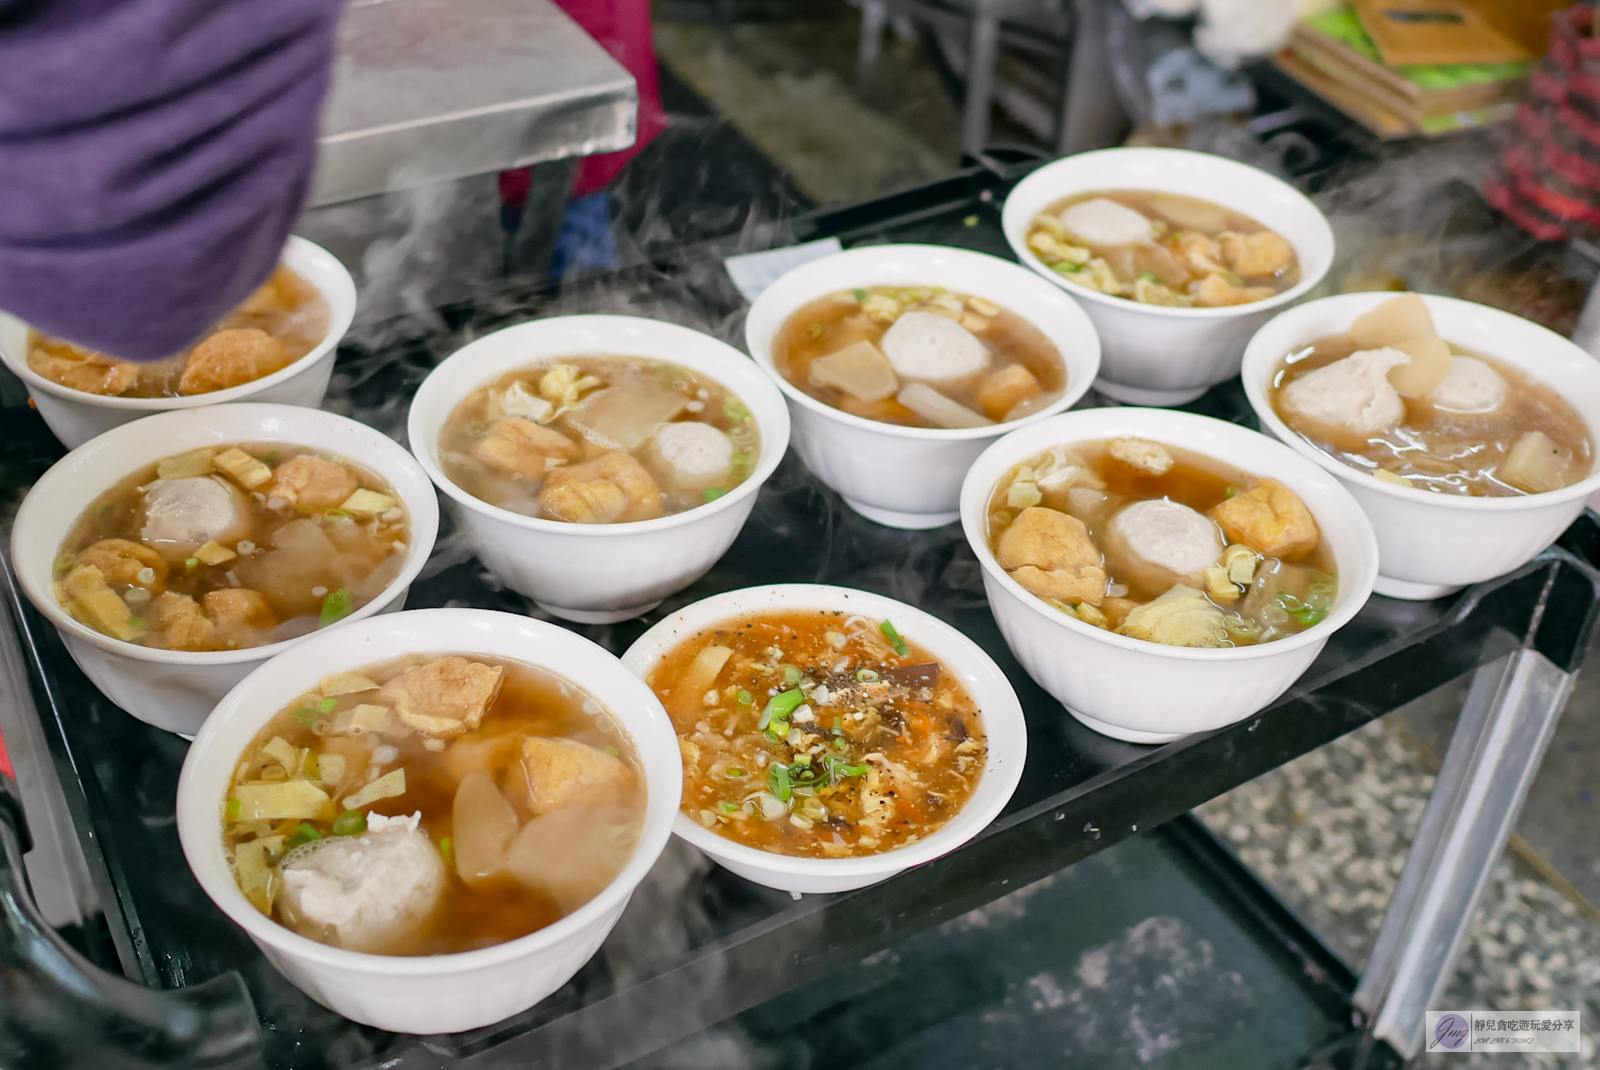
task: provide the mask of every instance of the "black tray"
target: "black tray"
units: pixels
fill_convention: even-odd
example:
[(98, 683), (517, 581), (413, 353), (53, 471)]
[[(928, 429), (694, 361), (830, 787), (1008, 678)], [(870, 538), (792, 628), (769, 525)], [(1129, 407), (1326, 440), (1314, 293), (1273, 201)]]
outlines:
[[(1015, 685), (1028, 719), (1030, 760), (1008, 809), (983, 836), (951, 855), (867, 890), (796, 900), (733, 877), (675, 839), (640, 889), (601, 952), (564, 988), (525, 1014), (471, 1033), (427, 1038), (396, 1036), (354, 1025), (319, 1007), (290, 986), (200, 891), (182, 859), (173, 818), (175, 785), (187, 744), (116, 710), (78, 673), (48, 622), (8, 591), (35, 698), (98, 890), (117, 959), (129, 978), (155, 989), (184, 989), (234, 973), (243, 978), (262, 1026), (265, 1061), (275, 1067), (559, 1066), (566, 1070), (614, 1067), (799, 987), (1169, 820), (1474, 668), (1513, 643), (1531, 643), (1565, 670), (1577, 668), (1599, 602), (1600, 576), (1592, 566), (1600, 529), (1588, 513), (1558, 545), (1515, 573), (1430, 604), (1375, 599), (1330, 642), (1303, 679), (1272, 707), (1233, 726), (1153, 748), (1117, 742), (1084, 729), (1025, 675), (1003, 642), (983, 597), (978, 564), (955, 524), (923, 533), (884, 529), (856, 515), (790, 456), (763, 490), (743, 534), (709, 575), (640, 620), (612, 626), (567, 626), (616, 652), (677, 606), (717, 592), (763, 582), (825, 582), (869, 589), (916, 604), (962, 629), (993, 656)], [(436, 359), (484, 329), (550, 310), (624, 307), (735, 335), (741, 303), (725, 278), (680, 249), (549, 298), (506, 290), (374, 351), (343, 350), (329, 406), (399, 435), (411, 389)], [(999, 206), (1015, 175), (992, 163), (906, 194), (794, 221), (788, 233), (801, 240), (834, 234), (849, 244), (888, 240), (944, 243), (1009, 256), (999, 230)], [(174, 1014), (119, 1045), (152, 1053), (141, 1065), (229, 1065), (255, 1050), (238, 988), (216, 980), (201, 994), (225, 1010)], [(461, 605), (529, 613), (531, 606), (487, 577), (445, 525), (429, 571), (412, 587), (408, 608)], [(11, 406), (0, 461), (13, 490), (60, 452), (28, 409)], [(1348, 999), (1350, 978), (1290, 919), (1285, 940), (1339, 999)], [(1215, 388), (1189, 409), (1253, 425), (1238, 381)], [(44, 955), (13, 919), (13, 954)], [(83, 1035), (62, 1042), (105, 1051), (87, 1023)], [(196, 1040), (200, 1023), (231, 1034)]]

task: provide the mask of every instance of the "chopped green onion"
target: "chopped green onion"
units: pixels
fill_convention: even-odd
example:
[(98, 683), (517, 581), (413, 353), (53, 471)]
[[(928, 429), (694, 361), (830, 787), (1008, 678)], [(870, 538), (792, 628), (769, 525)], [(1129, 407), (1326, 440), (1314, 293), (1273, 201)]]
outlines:
[(1152, 271), (1141, 271), (1139, 277), (1140, 278), (1153, 283), (1159, 284), (1159, 278)]
[(185, 560), (185, 567), (192, 570), (200, 564), (198, 557), (190, 557)]
[(232, 821), (237, 821), (240, 816), (242, 808), (241, 800), (236, 797), (229, 799), (225, 809), (227, 820)]
[(1225, 491), (1225, 497), (1229, 499), (1234, 497), (1239, 493), (1236, 487), (1229, 485)]
[(751, 419), (751, 413), (747, 406), (736, 398), (728, 398), (724, 404), (724, 413), (727, 419), (737, 423)]
[(726, 767), (723, 775), (730, 779), (737, 779), (745, 777), (747, 774), (743, 768), (737, 767)]
[(308, 727), (320, 718), (318, 711), (307, 707), (299, 707), (294, 712), (294, 716), (297, 722)]
[(842, 718), (838, 716), (833, 718), (832, 729), (834, 735), (841, 735), (843, 731), (842, 722)]
[(321, 833), (308, 823), (301, 822), (290, 837), (285, 843), (285, 848), (290, 849), (323, 838)]
[(339, 508), (328, 510), (323, 514), (328, 518), (336, 520), (350, 518), (351, 514), (346, 510)]
[(773, 795), (782, 801), (788, 802), (792, 797), (792, 790), (788, 766), (781, 763), (775, 763), (768, 767), (768, 781), (769, 789)]
[(728, 493), (725, 489), (712, 487), (702, 490), (702, 497), (705, 502), (714, 501), (724, 496)]
[(866, 300), (868, 296), (867, 290), (860, 288), (853, 289), (853, 295), (856, 301), (861, 302)]
[(145, 618), (137, 616), (130, 616), (128, 621), (129, 626), (136, 629), (144, 629), (148, 626)]
[(879, 626), (879, 630), (889, 641), (899, 656), (903, 658), (908, 657), (910, 653), (909, 647), (889, 620), (885, 619)]
[(63, 573), (69, 570), (75, 559), (74, 554), (63, 552), (56, 557), (53, 568), (56, 573)]
[(757, 730), (765, 730), (774, 721), (787, 721), (788, 716), (804, 702), (804, 693), (796, 688), (781, 692), (770, 699), (766, 705), (757, 726)]
[(449, 836), (441, 837), (439, 845), (441, 855), (448, 866), (454, 867), (453, 848), (453, 838)]
[(604, 749), (606, 753), (613, 757), (620, 757), (620, 751), (615, 746), (607, 745)]
[(720, 810), (726, 813), (730, 813), (737, 812), (740, 808), (738, 805), (728, 801), (720, 801), (718, 805)]
[(103, 515), (110, 511), (112, 506), (108, 504), (99, 509), (99, 514)]
[(367, 819), (364, 813), (358, 810), (346, 810), (335, 819), (332, 828), (333, 834), (341, 836), (354, 836), (365, 832), (367, 828)]
[(801, 679), (801, 673), (796, 667), (785, 667), (784, 673), (785, 677), (785, 682), (791, 686), (799, 683)]
[(843, 750), (847, 749), (847, 745), (845, 739), (839, 738), (833, 741), (834, 747), (839, 750)]
[(318, 711), (325, 714), (333, 711), (337, 704), (336, 698), (324, 698), (318, 705)]
[(877, 682), (880, 678), (879, 674), (874, 670), (862, 668), (858, 670), (856, 674), (856, 678), (858, 682)]
[(278, 455), (278, 451), (274, 450), (265, 455), (264, 461), (268, 462), (273, 462)]
[(737, 703), (743, 705), (753, 705), (753, 697), (749, 691), (741, 689), (737, 694), (736, 699)]
[(324, 627), (337, 622), (350, 614), (354, 607), (354, 593), (352, 588), (345, 587), (329, 593), (324, 598), (321, 610), (320, 625)]

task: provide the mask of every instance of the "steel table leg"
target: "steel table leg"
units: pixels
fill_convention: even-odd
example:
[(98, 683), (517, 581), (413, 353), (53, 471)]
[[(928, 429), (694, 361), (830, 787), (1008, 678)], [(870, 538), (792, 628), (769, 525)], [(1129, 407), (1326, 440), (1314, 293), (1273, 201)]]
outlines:
[(1424, 1016), (1443, 992), (1481, 892), (1506, 843), (1570, 693), (1574, 677), (1533, 649), (1521, 648), (1481, 667), (1475, 676), (1366, 971), (1353, 998), (1370, 1034), (1410, 1059), (1422, 1046)]
[(966, 87), (961, 142), (962, 152), (974, 158), (984, 150), (988, 137), (989, 115), (993, 95), (1000, 29), (999, 4), (990, 0), (978, 0), (972, 15), (966, 75)]

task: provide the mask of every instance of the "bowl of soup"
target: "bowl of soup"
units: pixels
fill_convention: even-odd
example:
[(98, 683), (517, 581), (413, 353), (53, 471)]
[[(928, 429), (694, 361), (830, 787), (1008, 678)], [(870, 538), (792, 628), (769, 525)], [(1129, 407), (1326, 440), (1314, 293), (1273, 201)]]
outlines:
[(243, 401), (318, 407), (326, 393), (338, 344), (351, 323), (357, 302), (354, 281), (340, 262), (324, 249), (298, 236), (290, 236), (275, 272), (254, 294), (191, 347), (163, 362), (129, 363), (47, 335), (0, 311), (0, 361), (26, 383), (31, 399), (54, 434), (70, 449), (109, 429), (156, 412)]
[(781, 397), (764, 375), (737, 350), (707, 335), (659, 320), (587, 314), (534, 321), (496, 331), (462, 348), (433, 370), (417, 391), (409, 416), (410, 444), (484, 564), (507, 585), (556, 616), (587, 623), (619, 621), (639, 615), (703, 575), (730, 546), (788, 445), (789, 419)]
[(652, 627), (626, 651), (622, 663), (645, 680), (668, 712), (677, 736), (685, 783), (673, 831), (730, 870), (754, 882), (797, 893), (836, 892), (866, 886), (957, 849), (997, 817), (1016, 788), (1026, 756), (1026, 729), (1019, 702), (1006, 677), (982, 649), (951, 626), (909, 605), (868, 592), (824, 585), (793, 584), (735, 590), (686, 606)]
[(976, 461), (963, 489), (963, 529), (982, 567), (988, 603), (1011, 650), (1033, 678), (1087, 727), (1122, 740), (1155, 744), (1234, 723), (1273, 703), (1310, 666), (1332, 634), (1352, 619), (1371, 594), (1377, 566), (1377, 546), (1366, 518), (1339, 480), (1281, 444), (1238, 425), (1173, 410), (1118, 408), (1076, 411), (1006, 436)]
[(956, 519), (961, 479), (974, 458), (993, 440), (1018, 426), (1070, 408), (1090, 387), (1099, 367), (1099, 342), (1089, 319), (1071, 298), (1006, 261), (988, 255), (942, 246), (884, 245), (851, 249), (793, 269), (768, 287), (751, 307), (746, 322), (747, 348), (783, 391), (794, 421), (796, 449), (814, 474), (864, 517), (893, 527), (927, 529)]
[(109, 699), (140, 720), (183, 735), (195, 733), (218, 701), (247, 674), (287, 646), (335, 625), (399, 608), (434, 546), (439, 514), (431, 485), (415, 460), (392, 440), (363, 424), (323, 411), (287, 405), (235, 404), (157, 414), (114, 429), (69, 453), (37, 481), (20, 506), (12, 531), (12, 558), (22, 590), (58, 630), (73, 660)]
[(245, 932), (284, 976), (322, 1005), (365, 1025), (406, 1033), (448, 1033), (490, 1024), (526, 1009), (564, 984), (597, 949), (669, 839), (682, 779), (671, 724), (650, 692), (604, 649), (557, 626), (515, 615), (476, 610), (442, 609), (399, 613), (352, 624), (295, 646), (256, 670), (227, 695), (190, 748), (178, 786), (177, 821), (185, 856), (206, 894)]
[(1245, 389), (1264, 429), (1341, 481), (1371, 519), (1380, 550), (1379, 593), (1404, 598), (1434, 598), (1519, 568), (1553, 542), (1579, 514), (1600, 484), (1593, 453), (1600, 438), (1600, 366), (1578, 346), (1541, 326), (1506, 312), (1444, 296), (1377, 294), (1342, 295), (1309, 302), (1274, 319), (1252, 339), (1243, 371)]
[(1103, 352), (1098, 389), (1121, 402), (1145, 405), (1180, 405), (1238, 373), (1246, 343), (1262, 323), (1318, 285), (1331, 265), (1334, 249), (1332, 231), (1318, 207), (1290, 184), (1258, 168), (1210, 154), (1166, 148), (1116, 148), (1066, 156), (1031, 173), (1007, 197), (1002, 220), (1007, 240), (1020, 262), (1078, 299), (1099, 333)]

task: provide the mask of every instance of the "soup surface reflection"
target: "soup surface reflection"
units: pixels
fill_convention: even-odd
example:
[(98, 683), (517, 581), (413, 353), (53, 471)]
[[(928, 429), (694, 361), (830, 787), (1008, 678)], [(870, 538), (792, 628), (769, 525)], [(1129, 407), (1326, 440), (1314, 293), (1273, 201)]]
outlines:
[(223, 834), (239, 887), (259, 910), (305, 936), (346, 949), (387, 954), (444, 954), (491, 946), (541, 929), (580, 908), (615, 878), (635, 851), (647, 796), (633, 745), (614, 720), (577, 686), (544, 669), (477, 655), (414, 655), (326, 678), (275, 716), (241, 754), (223, 809)]
[(1439, 492), (1480, 497), (1518, 496), (1554, 490), (1588, 478), (1594, 467), (1593, 445), (1582, 417), (1556, 392), (1519, 369), (1439, 338), (1425, 303), (1414, 294), (1392, 299), (1356, 319), (1346, 333), (1322, 338), (1288, 355), (1280, 364), (1271, 383), (1271, 403), (1281, 419), (1317, 449), (1382, 481)]
[(764, 612), (730, 621), (686, 639), (663, 659), (647, 680), (668, 710), (678, 731), (685, 772), (682, 812), (707, 828), (744, 845), (781, 854), (833, 858), (875, 854), (911, 844), (940, 828), (967, 803), (984, 770), (987, 744), (980, 712), (961, 681), (928, 652), (892, 625), (837, 611)]
[(773, 344), (774, 365), (789, 382), (823, 403), (866, 419), (915, 427), (968, 428), (1015, 420), (1044, 408), (1059, 398), (1066, 384), (1064, 363), (1057, 348), (1040, 330), (1015, 313), (982, 298), (951, 293), (939, 286), (875, 287), (841, 292), (809, 303), (788, 318)]
[(1286, 239), (1242, 213), (1199, 198), (1163, 192), (1114, 190), (1078, 194), (1054, 203), (1031, 221), (1026, 243), (1051, 269), (1081, 286), (1137, 302), (1174, 307), (1221, 307), (1263, 301), (1297, 285), (1300, 275), (1296, 252)]
[(193, 347), (166, 360), (147, 364), (124, 361), (30, 331), (28, 365), (33, 371), (61, 385), (88, 393), (129, 397), (156, 397), (200, 394), (235, 387), (279, 371), (317, 348), (328, 334), (330, 311), (319, 290), (291, 269), (281, 264), (265, 284)]
[(294, 638), (342, 619), (380, 595), (402, 571), (408, 554), (409, 522), (405, 505), (382, 479), (352, 462), (292, 444), (248, 443), (191, 451), (140, 469), (94, 500), (62, 546), (54, 565), (56, 598), (77, 620), (113, 638), (163, 649), (205, 651), (258, 646)]
[(998, 483), (989, 502), (988, 541), (997, 561), (1018, 583), (1050, 605), (1085, 624), (1143, 640), (1177, 646), (1224, 647), (1259, 644), (1295, 634), (1324, 620), (1337, 595), (1335, 564), (1314, 518), (1296, 495), (1276, 480), (1256, 477), (1198, 453), (1135, 437), (1052, 448), (1012, 468)]
[(755, 418), (743, 401), (711, 378), (675, 364), (638, 357), (580, 356), (520, 369), (472, 393), (454, 409), (440, 432), (439, 455), (444, 474), (468, 493), (494, 506), (533, 517), (577, 523), (604, 524), (647, 520), (678, 513), (720, 498), (748, 478), (759, 462), (761, 443)]

